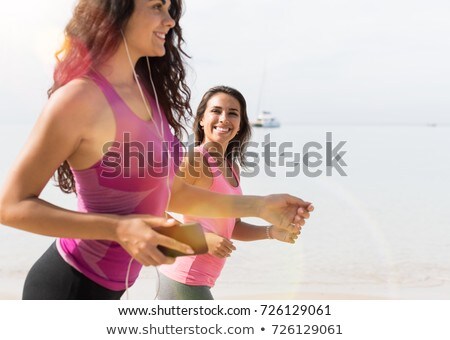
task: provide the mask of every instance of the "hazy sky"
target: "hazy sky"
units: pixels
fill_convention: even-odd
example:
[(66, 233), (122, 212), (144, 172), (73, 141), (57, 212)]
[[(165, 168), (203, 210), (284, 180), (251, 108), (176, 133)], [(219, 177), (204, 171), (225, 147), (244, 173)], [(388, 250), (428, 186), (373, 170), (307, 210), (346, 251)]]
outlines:
[[(450, 123), (450, 0), (309, 0), (246, 0), (188, 0), (182, 21), (188, 54), (192, 55), (189, 82), (193, 92), (192, 105), (196, 106), (202, 93), (212, 85), (224, 84), (236, 87), (247, 97), (250, 116), (255, 117), (260, 101), (260, 109), (270, 110), (284, 122), (315, 123)], [(71, 0), (24, 0), (3, 2), (0, 17), (1, 48), (0, 53), (0, 98), (1, 122), (34, 122), (46, 99), (46, 90), (51, 84), (53, 54), (62, 41), (62, 32), (75, 2)]]

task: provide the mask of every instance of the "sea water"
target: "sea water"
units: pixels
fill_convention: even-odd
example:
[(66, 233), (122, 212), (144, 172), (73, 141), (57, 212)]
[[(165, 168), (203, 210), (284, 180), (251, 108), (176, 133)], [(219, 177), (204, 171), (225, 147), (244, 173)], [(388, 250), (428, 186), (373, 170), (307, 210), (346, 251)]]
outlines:
[[(448, 179), (450, 172), (450, 126), (321, 126), (294, 124), (284, 124), (280, 129), (254, 129), (252, 143), (249, 148), (253, 155), (253, 166), (242, 173), (242, 185), (244, 193), (258, 195), (277, 193), (289, 193), (313, 203), (315, 208), (295, 245), (269, 240), (250, 242), (234, 241), (237, 249), (229, 259), (213, 290), (215, 298), (318, 298), (337, 297), (404, 299), (450, 299), (450, 210), (450, 183)], [(52, 242), (53, 238), (35, 235), (3, 226), (0, 230), (0, 298), (20, 298), (24, 278), (31, 265)], [(0, 150), (2, 157), (0, 176), (1, 183), (24, 143), (30, 130), (30, 126), (9, 125), (0, 127)], [(157, 276), (154, 268), (144, 268), (140, 279), (130, 291), (130, 299), (152, 299), (157, 288)], [(44, 190), (41, 198), (68, 209), (76, 209), (75, 196), (62, 194), (51, 181)], [(333, 161), (340, 152), (342, 159), (327, 175), (327, 161)], [(264, 221), (254, 218), (243, 219), (254, 224), (266, 225)], [(309, 150), (309, 168), (303, 163)], [(312, 177), (308, 170), (319, 176)]]

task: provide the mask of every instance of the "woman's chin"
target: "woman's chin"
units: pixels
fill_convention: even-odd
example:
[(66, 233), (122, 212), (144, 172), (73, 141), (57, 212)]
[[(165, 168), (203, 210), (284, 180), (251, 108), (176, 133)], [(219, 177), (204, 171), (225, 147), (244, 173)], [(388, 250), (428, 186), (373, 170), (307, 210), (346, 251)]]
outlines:
[(166, 50), (164, 47), (162, 48), (153, 49), (152, 51), (148, 51), (145, 55), (145, 56), (152, 57), (162, 57), (166, 54)]

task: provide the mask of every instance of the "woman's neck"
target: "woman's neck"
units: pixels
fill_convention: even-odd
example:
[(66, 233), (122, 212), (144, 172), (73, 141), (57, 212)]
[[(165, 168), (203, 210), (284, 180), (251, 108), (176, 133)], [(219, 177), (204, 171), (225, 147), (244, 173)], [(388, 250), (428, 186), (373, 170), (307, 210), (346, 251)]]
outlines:
[(102, 74), (112, 84), (119, 87), (134, 86), (136, 83), (133, 71), (138, 59), (134, 58), (130, 54), (131, 60), (128, 57), (126, 49), (124, 44), (122, 43), (114, 54), (106, 62), (101, 65), (97, 67), (96, 71)]

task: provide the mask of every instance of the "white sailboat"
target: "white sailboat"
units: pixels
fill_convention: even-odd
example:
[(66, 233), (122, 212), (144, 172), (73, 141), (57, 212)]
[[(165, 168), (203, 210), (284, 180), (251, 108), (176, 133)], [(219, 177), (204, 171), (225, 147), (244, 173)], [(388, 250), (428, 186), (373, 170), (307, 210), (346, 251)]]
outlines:
[(251, 122), (252, 127), (272, 128), (276, 128), (280, 126), (280, 123), (278, 119), (274, 117), (274, 115), (269, 111), (264, 110), (260, 111), (261, 101), (263, 95), (263, 91), (265, 83), (266, 73), (266, 59), (264, 59), (263, 72), (258, 101), (258, 113), (256, 121)]
[(280, 126), (280, 124), (279, 120), (274, 117), (270, 111), (262, 111), (258, 116), (256, 121), (252, 122), (252, 126), (256, 127), (271, 128), (275, 128)]

